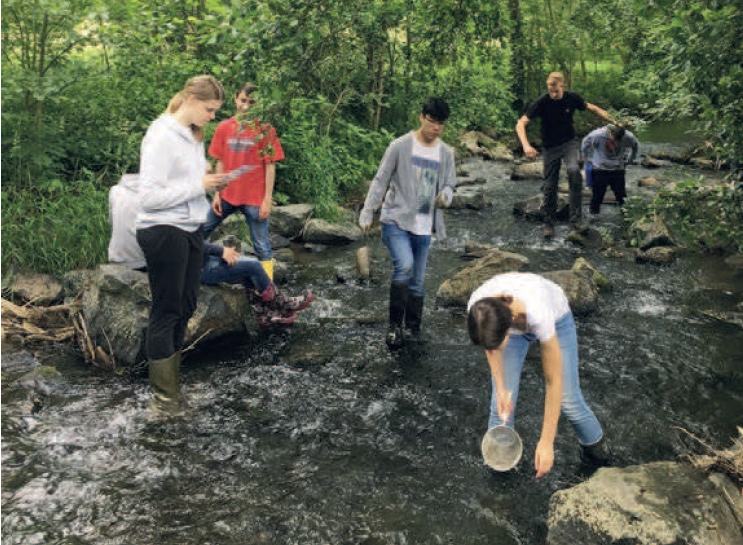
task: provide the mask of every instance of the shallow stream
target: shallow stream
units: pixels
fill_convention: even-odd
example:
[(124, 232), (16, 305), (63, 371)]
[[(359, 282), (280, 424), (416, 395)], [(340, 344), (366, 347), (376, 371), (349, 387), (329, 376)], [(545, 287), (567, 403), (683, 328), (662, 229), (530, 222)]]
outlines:
[[(471, 176), (485, 176), (490, 181), (496, 206), (482, 211), (448, 212), (449, 239), (435, 243), (430, 259), (424, 325), (429, 339), (391, 355), (384, 343), (390, 259), (377, 238), (372, 240), (372, 284), (338, 283), (337, 271), (353, 266), (353, 247), (313, 253), (297, 248), (289, 290), (312, 286), (319, 299), (289, 331), (227, 339), (189, 353), (181, 377), (194, 409), (189, 417), (168, 421), (157, 420), (145, 409), (148, 396), (146, 376), (132, 379), (105, 375), (63, 352), (51, 361), (64, 375), (44, 394), (14, 382), (2, 384), (2, 544), (206, 545), (249, 544), (544, 544), (550, 494), (586, 479), (574, 433), (561, 421), (554, 470), (544, 479), (534, 479), (533, 456), (541, 423), (543, 388), (537, 348), (530, 352), (522, 381), (516, 428), (524, 441), (524, 456), (516, 471), (498, 475), (485, 468), (478, 449), (486, 428), (490, 381), (484, 355), (468, 343), (462, 312), (434, 308), (435, 289), (458, 267), (467, 240), (497, 245), (527, 255), (535, 272), (569, 268), (577, 257), (584, 257), (614, 282), (612, 290), (601, 295), (599, 312), (578, 320), (582, 387), (623, 465), (679, 459), (691, 445), (685, 430), (714, 447), (728, 447), (743, 413), (743, 329), (705, 314), (733, 310), (743, 298), (743, 278), (717, 258), (685, 257), (662, 269), (566, 244), (567, 225), (559, 225), (554, 242), (542, 243), (540, 226), (513, 217), (513, 202), (539, 193), (540, 181), (509, 181), (504, 166), (473, 160), (465, 165)], [(607, 226), (618, 225), (618, 209), (605, 204), (601, 219)], [(636, 166), (629, 172), (631, 195), (636, 179), (649, 173)], [(689, 175), (681, 168), (663, 173), (669, 177)]]

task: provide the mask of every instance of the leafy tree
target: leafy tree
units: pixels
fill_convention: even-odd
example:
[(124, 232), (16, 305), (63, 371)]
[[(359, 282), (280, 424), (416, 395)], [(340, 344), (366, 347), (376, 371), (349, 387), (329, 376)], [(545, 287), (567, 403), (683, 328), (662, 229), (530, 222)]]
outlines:
[(94, 65), (76, 61), (74, 56), (96, 41), (97, 14), (93, 0), (8, 0), (2, 3), (2, 50), (3, 98), (2, 119), (5, 130), (2, 135), (2, 158), (5, 184), (21, 186), (30, 186), (41, 177), (62, 169), (67, 149), (65, 137), (70, 129), (69, 119), (59, 115), (60, 111), (71, 98), (74, 86), (100, 69)]
[(740, 30), (743, 26), (743, 9), (740, 1), (728, 2), (713, 0), (699, 0), (691, 2), (671, 1), (660, 2), (645, 10), (644, 15), (652, 18), (647, 37), (641, 43), (641, 52), (635, 65), (633, 83), (658, 98), (651, 111), (657, 115), (683, 117), (699, 120), (702, 130), (710, 136), (711, 150), (720, 157), (739, 161), (743, 155), (743, 43)]

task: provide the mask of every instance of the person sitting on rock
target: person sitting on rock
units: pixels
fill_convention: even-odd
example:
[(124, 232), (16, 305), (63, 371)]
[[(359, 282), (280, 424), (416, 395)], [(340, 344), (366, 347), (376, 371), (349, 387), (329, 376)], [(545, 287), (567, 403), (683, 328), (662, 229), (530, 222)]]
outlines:
[[(234, 249), (204, 241), (204, 258), (200, 279), (202, 284), (211, 285), (226, 282), (241, 281), (245, 287), (247, 296), (256, 314), (259, 327), (264, 328), (274, 325), (290, 325), (294, 323), (298, 311), (305, 309), (312, 303), (313, 295), (311, 290), (298, 297), (290, 297), (280, 292), (258, 260), (244, 256)], [(130, 174), (124, 176), (120, 183), (111, 188), (109, 195), (109, 219), (112, 229), (112, 235), (109, 243), (108, 256), (111, 263), (122, 265), (129, 269), (146, 272), (146, 263), (141, 249), (136, 239), (135, 220), (139, 210), (138, 188), (139, 176)]]
[(556, 284), (537, 274), (513, 272), (496, 275), (476, 290), (469, 300), (467, 313), (468, 333), (473, 343), (484, 350), (492, 375), (492, 394), (488, 429), (499, 425), (514, 426), (514, 413), (519, 391), (519, 381), (529, 346), (533, 340), (539, 341), (544, 377), (546, 381), (543, 425), (535, 456), (535, 466), (537, 479), (549, 472), (554, 462), (553, 446), (561, 408), (578, 435), (583, 461), (590, 466), (608, 465), (613, 460), (601, 426), (580, 391), (577, 336), (573, 315), (564, 291)]

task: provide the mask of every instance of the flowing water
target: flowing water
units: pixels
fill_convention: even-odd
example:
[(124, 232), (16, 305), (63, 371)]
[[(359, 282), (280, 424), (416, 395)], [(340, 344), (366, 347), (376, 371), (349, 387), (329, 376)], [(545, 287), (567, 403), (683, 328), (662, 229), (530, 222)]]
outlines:
[[(539, 192), (540, 182), (508, 180), (504, 167), (472, 159), (466, 166), (471, 175), (487, 177), (496, 200), (493, 209), (448, 212), (449, 239), (435, 243), (430, 257), (424, 325), (428, 339), (391, 355), (384, 343), (390, 259), (377, 238), (370, 241), (372, 280), (368, 285), (338, 282), (338, 270), (352, 269), (355, 247), (312, 253), (298, 248), (290, 289), (311, 285), (319, 298), (289, 331), (227, 339), (189, 353), (181, 377), (193, 408), (189, 416), (164, 422), (146, 411), (147, 377), (126, 378), (106, 375), (61, 352), (50, 361), (63, 373), (43, 390), (7, 380), (2, 387), (2, 544), (15, 544), (214, 544), (540, 544), (546, 538), (549, 495), (586, 479), (574, 433), (561, 421), (554, 470), (536, 481), (533, 466), (544, 392), (537, 349), (530, 351), (522, 380), (516, 426), (524, 444), (524, 456), (515, 471), (498, 475), (483, 465), (479, 446), (487, 424), (490, 380), (484, 355), (469, 344), (462, 312), (434, 308), (435, 289), (462, 264), (460, 257), (467, 240), (497, 245), (527, 255), (535, 272), (569, 268), (577, 257), (584, 257), (613, 281), (613, 289), (601, 295), (599, 313), (578, 319), (582, 388), (624, 465), (678, 459), (692, 443), (683, 429), (715, 447), (728, 447), (743, 413), (743, 329), (705, 314), (734, 310), (743, 297), (742, 278), (718, 259), (685, 256), (663, 269), (574, 247), (564, 241), (568, 226), (559, 225), (555, 242), (542, 243), (540, 226), (517, 219), (510, 213), (514, 202)], [(618, 225), (617, 208), (606, 204), (602, 213), (607, 228)], [(630, 180), (649, 173), (638, 167), (630, 170)], [(681, 169), (666, 176), (687, 176)]]

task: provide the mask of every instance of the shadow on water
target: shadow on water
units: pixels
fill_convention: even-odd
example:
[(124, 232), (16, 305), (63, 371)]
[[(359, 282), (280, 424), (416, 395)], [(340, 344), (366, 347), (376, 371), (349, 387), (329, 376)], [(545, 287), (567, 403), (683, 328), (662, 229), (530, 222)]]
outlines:
[[(513, 202), (539, 192), (539, 182), (511, 182), (498, 164), (472, 161), (466, 165), (472, 176), (485, 176), (491, 184), (496, 206), (484, 211), (449, 211), (450, 239), (435, 243), (430, 260), (424, 321), (428, 339), (392, 354), (383, 345), (390, 260), (378, 240), (372, 240), (372, 282), (365, 286), (337, 282), (338, 270), (353, 266), (353, 248), (310, 254), (297, 249), (298, 265), (291, 286), (311, 285), (319, 299), (290, 330), (228, 339), (201, 348), (188, 356), (181, 375), (193, 409), (186, 418), (162, 422), (146, 412), (146, 378), (104, 377), (64, 354), (55, 361), (63, 376), (42, 395), (11, 381), (2, 385), (2, 544), (381, 544), (536, 544), (545, 542), (549, 495), (585, 479), (573, 431), (561, 422), (554, 470), (542, 480), (534, 480), (533, 455), (538, 438), (544, 393), (537, 349), (528, 355), (517, 412), (517, 428), (524, 442), (524, 456), (515, 472), (495, 475), (482, 462), (478, 446), (486, 427), (490, 381), (483, 353), (469, 345), (462, 312), (436, 309), (433, 300), (437, 287), (462, 263), (459, 256), (467, 241), (491, 243), (525, 254), (536, 272), (570, 267), (576, 257), (585, 257), (613, 281), (613, 290), (601, 296), (599, 313), (578, 320), (583, 392), (606, 429), (623, 465), (675, 459), (686, 452), (677, 428), (688, 430), (713, 446), (727, 446), (743, 411), (742, 329), (712, 318), (702, 311), (728, 310), (741, 300), (741, 278), (719, 261), (685, 258), (661, 270), (571, 246), (564, 241), (568, 227), (559, 225), (555, 242), (542, 243), (539, 225), (516, 220), (511, 213)], [(617, 207), (605, 206), (604, 224), (619, 224)], [(645, 175), (638, 167), (631, 179)]]

